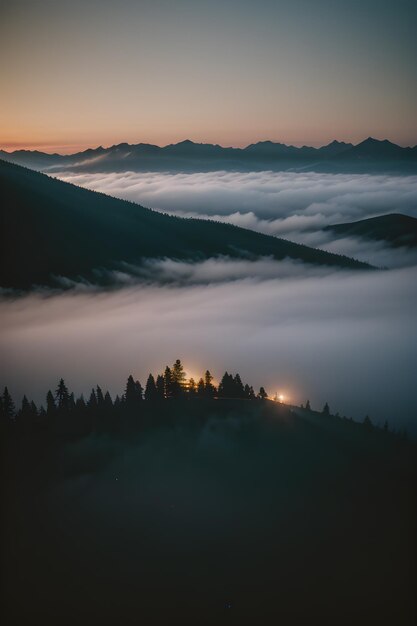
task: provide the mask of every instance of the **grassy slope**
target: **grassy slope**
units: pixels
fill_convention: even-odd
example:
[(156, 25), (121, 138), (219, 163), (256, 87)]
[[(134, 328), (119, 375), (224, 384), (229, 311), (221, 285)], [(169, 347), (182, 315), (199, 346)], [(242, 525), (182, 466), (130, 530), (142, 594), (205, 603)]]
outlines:
[(160, 214), (132, 203), (89, 191), (6, 162), (0, 162), (0, 181), (2, 248), (0, 283), (2, 287), (27, 288), (34, 284), (48, 284), (52, 274), (74, 278), (80, 275), (91, 279), (93, 269), (103, 267), (110, 270), (122, 261), (136, 263), (146, 257), (171, 257), (181, 259), (202, 259), (217, 255), (229, 255), (233, 257), (245, 257), (272, 256), (277, 259), (288, 257), (306, 262), (353, 268), (370, 267), (363, 263), (230, 225), (201, 220), (183, 219)]

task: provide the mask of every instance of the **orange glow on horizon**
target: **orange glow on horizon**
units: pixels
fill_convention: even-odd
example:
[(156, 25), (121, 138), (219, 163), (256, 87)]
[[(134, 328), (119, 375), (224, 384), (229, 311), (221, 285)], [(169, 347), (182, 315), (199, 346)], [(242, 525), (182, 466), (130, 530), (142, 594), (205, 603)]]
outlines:
[(38, 151), (50, 154), (58, 153), (59, 154), (71, 154), (83, 151), (89, 148), (95, 148), (99, 145), (94, 143), (88, 144), (83, 143), (77, 144), (53, 143), (31, 142), (11, 142), (5, 141), (0, 143), (0, 149), (8, 152), (12, 152), (20, 150), (34, 151)]
[[(190, 134), (185, 136), (171, 136), (159, 137), (145, 136), (130, 138), (122, 137), (94, 139), (71, 143), (58, 140), (54, 142), (52, 138), (50, 142), (31, 140), (12, 140), (8, 139), (0, 140), (0, 149), (10, 153), (18, 150), (37, 151), (49, 154), (57, 153), (63, 155), (69, 155), (91, 149), (95, 149), (100, 146), (107, 148), (123, 143), (134, 145), (141, 143), (156, 145), (162, 147), (189, 139), (195, 143), (217, 144), (226, 147), (244, 148), (253, 143), (268, 141), (285, 144), (291, 146), (301, 147), (305, 145), (317, 148), (326, 145), (335, 139), (356, 144), (364, 140), (366, 136), (359, 136), (355, 138), (329, 135), (326, 139), (319, 140), (315, 139), (310, 140), (307, 138), (303, 140), (283, 136), (277, 138), (273, 136), (241, 137), (230, 140), (222, 140), (215, 136), (197, 137)], [(388, 137), (393, 142), (404, 147), (412, 144), (405, 143)], [(388, 138), (382, 135), (375, 138), (382, 140)]]
[[(336, 137), (333, 132), (319, 133), (313, 133), (284, 126), (280, 129), (243, 131), (239, 125), (232, 130), (226, 129), (221, 124), (217, 127), (209, 126), (203, 130), (196, 130), (195, 125), (186, 126), (179, 124), (175, 131), (165, 130), (159, 130), (157, 120), (153, 120), (148, 126), (149, 130), (139, 131), (133, 127), (122, 130), (97, 128), (89, 130), (84, 128), (85, 124), (73, 122), (73, 128), (67, 128), (64, 135), (55, 135), (52, 129), (41, 135), (36, 131), (27, 126), (18, 130), (13, 130), (13, 121), (6, 127), (0, 127), (0, 149), (10, 152), (17, 150), (35, 150), (47, 153), (71, 154), (102, 146), (106, 148), (123, 143), (134, 144), (142, 143), (156, 145), (162, 147), (189, 139), (195, 143), (217, 144), (226, 147), (243, 148), (251, 144), (263, 141), (270, 141), (299, 147), (306, 145), (317, 147), (328, 144), (335, 139), (348, 142), (358, 143), (367, 137), (361, 135), (349, 136), (345, 133), (339, 132)], [(386, 137), (379, 137), (374, 133), (375, 138), (385, 139)]]
[[(363, 11), (359, 5), (346, 11), (340, 7), (320, 12), (320, 20), (306, 18), (308, 12), (293, 8), (290, 2), (268, 2), (261, 12), (255, 3), (241, 2), (237, 11), (223, 2), (124, 2), (118, 3), (23, 2), (9, 2), (1, 22), (3, 62), (1, 70), (2, 100), (0, 127), (0, 147), (10, 150), (28, 149), (65, 154), (99, 146), (140, 142), (166, 145), (188, 139), (198, 142), (240, 147), (263, 140), (318, 147), (335, 140), (357, 143), (370, 136), (406, 146), (417, 142), (415, 119), (414, 41), (409, 10)], [(334, 24), (344, 25), (340, 37)]]

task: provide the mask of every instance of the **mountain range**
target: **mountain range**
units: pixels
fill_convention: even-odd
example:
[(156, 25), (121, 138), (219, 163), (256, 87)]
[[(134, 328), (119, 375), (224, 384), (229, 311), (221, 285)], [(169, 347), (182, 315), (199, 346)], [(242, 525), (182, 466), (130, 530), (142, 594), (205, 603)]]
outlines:
[(26, 289), (34, 285), (56, 285), (55, 276), (76, 280), (84, 279), (97, 284), (107, 284), (110, 271), (126, 271), (126, 264), (139, 264), (146, 259), (165, 258), (188, 260), (201, 260), (218, 256), (246, 259), (254, 259), (267, 256), (280, 260), (287, 258), (313, 264), (358, 269), (371, 268), (366, 264), (352, 259), (223, 223), (198, 219), (187, 219), (167, 215), (148, 209), (136, 204), (84, 189), (23, 167), (0, 161), (0, 193), (2, 241), (1, 252), (0, 286), (4, 288)]
[(224, 147), (212, 144), (197, 143), (187, 140), (162, 147), (145, 143), (133, 144), (123, 143), (106, 148), (100, 147), (69, 155), (51, 154), (37, 151), (19, 150), (12, 152), (0, 151), (1, 159), (42, 171), (61, 171), (66, 170), (92, 172), (119, 171), (182, 171), (186, 172), (224, 170), (244, 171), (275, 170), (300, 170), (339, 172), (391, 171), (408, 173), (417, 171), (417, 147), (401, 147), (387, 140), (380, 141), (370, 137), (357, 145), (335, 141), (319, 148), (304, 146), (300, 148), (270, 141), (262, 141), (243, 148)]

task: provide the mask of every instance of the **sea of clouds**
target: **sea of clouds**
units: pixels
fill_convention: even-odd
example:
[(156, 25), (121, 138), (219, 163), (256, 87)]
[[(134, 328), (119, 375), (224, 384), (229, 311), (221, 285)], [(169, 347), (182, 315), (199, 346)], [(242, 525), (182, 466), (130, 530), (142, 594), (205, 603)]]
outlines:
[(332, 240), (322, 227), (392, 212), (416, 215), (417, 177), (273, 173), (234, 173), (174, 174), (164, 173), (72, 174), (60, 174), (64, 180), (178, 215), (217, 219), (341, 252), (393, 270), (350, 271), (263, 258), (253, 261), (220, 257), (196, 263), (164, 259), (149, 259), (139, 267), (126, 264), (105, 277), (118, 289), (104, 290), (91, 283), (69, 281), (67, 277), (56, 277), (57, 285), (71, 290), (39, 291), (13, 299), (10, 295), (0, 300), (2, 362), (0, 378), (8, 386), (19, 403), (24, 392), (39, 402), (62, 375), (76, 393), (87, 393), (97, 383), (114, 393), (122, 393), (127, 375), (131, 372), (144, 383), (149, 371), (157, 373), (177, 358), (183, 359), (188, 374), (197, 377), (209, 367), (218, 380), (225, 370), (241, 372), (242, 378), (257, 387), (264, 385), (270, 393), (283, 392), (290, 402), (300, 403), (309, 398), (314, 408), (321, 408), (327, 400), (333, 410), (361, 420), (367, 412), (377, 423), (387, 419), (395, 428), (406, 427), (417, 435), (415, 380), (417, 369), (417, 328), (414, 320), (417, 302), (417, 261), (408, 249), (392, 249), (382, 243), (350, 238)]
[(377, 423), (387, 419), (394, 426), (416, 431), (416, 413), (415, 374), (417, 370), (417, 328), (415, 322), (417, 299), (416, 268), (360, 272), (312, 268), (308, 270), (302, 265), (265, 259), (255, 262), (218, 259), (195, 264), (179, 263), (168, 260), (148, 264), (149, 276), (163, 275), (167, 285), (153, 279), (139, 284), (124, 283), (124, 287), (111, 291), (99, 291), (84, 284), (61, 294), (33, 294), (0, 302), (2, 325), (0, 349), (4, 357), (0, 371), (0, 377), (20, 403), (23, 392), (43, 402), (45, 393), (62, 375), (76, 393), (87, 393), (97, 383), (115, 394), (123, 391), (127, 375), (131, 372), (144, 383), (149, 372), (157, 373), (177, 358), (181, 358), (189, 375), (200, 376), (208, 366), (218, 380), (225, 370), (239, 371), (244, 379), (258, 387), (263, 384), (270, 393), (283, 392), (290, 402), (300, 403), (309, 398), (313, 406), (320, 409), (327, 400), (333, 410), (361, 420), (367, 412)]
[(327, 225), (354, 221), (389, 213), (403, 213), (417, 217), (417, 176), (332, 174), (289, 172), (230, 172), (220, 171), (207, 173), (170, 173), (134, 172), (112, 173), (78, 173), (64, 172), (57, 174), (61, 179), (120, 198), (130, 200), (151, 208), (184, 217), (198, 217), (226, 222), (268, 234), (286, 238), (301, 243), (358, 258), (379, 266), (396, 267), (417, 263), (417, 254), (406, 248), (393, 250), (382, 242), (366, 241), (350, 238), (334, 240), (331, 233), (321, 230)]

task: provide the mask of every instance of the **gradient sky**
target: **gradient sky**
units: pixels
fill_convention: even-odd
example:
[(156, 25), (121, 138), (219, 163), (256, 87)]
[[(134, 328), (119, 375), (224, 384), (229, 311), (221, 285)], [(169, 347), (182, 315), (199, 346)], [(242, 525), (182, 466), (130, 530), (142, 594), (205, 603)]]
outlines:
[(101, 144), (151, 142), (161, 145), (185, 139), (239, 146), (265, 139), (297, 144), (321, 145), (335, 138), (357, 142), (370, 135), (406, 145), (417, 144), (417, 97), (416, 46), (417, 4), (414, 0), (161, 0), (15, 0), (0, 8), (1, 98), (0, 123), (0, 147), (11, 149), (22, 147), (69, 152)]

